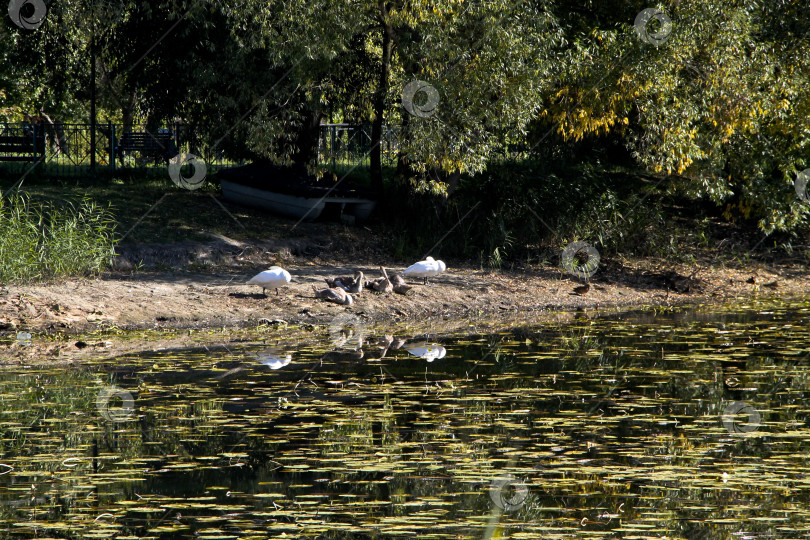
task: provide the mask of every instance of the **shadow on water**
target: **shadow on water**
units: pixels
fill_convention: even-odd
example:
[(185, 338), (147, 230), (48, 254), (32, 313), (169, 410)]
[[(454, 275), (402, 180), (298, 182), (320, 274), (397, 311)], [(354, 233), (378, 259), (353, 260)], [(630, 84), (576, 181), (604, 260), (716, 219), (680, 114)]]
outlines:
[(0, 527), (7, 538), (260, 538), (277, 536), (324, 538), (686, 538), (793, 538), (810, 536), (807, 460), (810, 333), (807, 301), (772, 306), (739, 306), (733, 311), (673, 310), (576, 319), (571, 324), (522, 327), (498, 334), (457, 336), (367, 335), (361, 325), (333, 326), (323, 344), (294, 349), (247, 342), (220, 347), (148, 352), (99, 361), (77, 368), (5, 368), (0, 374)]

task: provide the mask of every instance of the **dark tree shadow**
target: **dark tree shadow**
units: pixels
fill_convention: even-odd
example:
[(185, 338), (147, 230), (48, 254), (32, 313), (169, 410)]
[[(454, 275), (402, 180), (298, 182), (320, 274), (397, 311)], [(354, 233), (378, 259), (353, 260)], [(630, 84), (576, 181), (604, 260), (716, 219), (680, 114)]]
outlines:
[(265, 293), (240, 293), (229, 293), (228, 296), (230, 297), (244, 299), (248, 298), (253, 299), (265, 299), (269, 298), (269, 295)]

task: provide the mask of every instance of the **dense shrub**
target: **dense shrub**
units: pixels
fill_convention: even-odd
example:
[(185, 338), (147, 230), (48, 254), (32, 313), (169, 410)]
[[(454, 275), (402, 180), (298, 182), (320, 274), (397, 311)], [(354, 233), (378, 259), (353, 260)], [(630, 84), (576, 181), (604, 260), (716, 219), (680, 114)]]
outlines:
[(649, 179), (623, 169), (610, 172), (589, 165), (552, 169), (535, 162), (499, 164), (480, 174), (462, 179), (457, 191), (446, 200), (427, 194), (412, 194), (405, 185), (394, 186), (387, 197), (385, 214), (393, 227), (393, 247), (396, 255), (405, 258), (423, 255), (432, 248), (433, 254), (478, 260), (485, 266), (500, 266), (506, 260), (541, 261), (551, 259), (571, 241), (585, 240), (606, 253), (622, 252), (637, 255), (667, 255), (673, 230), (665, 221), (666, 208), (661, 206), (665, 190)]

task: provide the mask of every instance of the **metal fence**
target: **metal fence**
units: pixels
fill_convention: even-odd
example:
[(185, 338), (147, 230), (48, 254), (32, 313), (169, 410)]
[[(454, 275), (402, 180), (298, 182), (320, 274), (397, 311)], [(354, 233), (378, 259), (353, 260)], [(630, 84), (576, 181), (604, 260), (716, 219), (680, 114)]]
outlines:
[[(149, 133), (144, 126), (132, 126), (126, 133), (123, 126), (110, 123), (96, 124), (95, 155), (94, 161), (90, 124), (41, 122), (35, 123), (0, 123), (0, 173), (20, 175), (34, 172), (48, 176), (85, 176), (94, 172), (113, 172), (120, 169), (134, 169), (146, 172), (153, 171), (161, 174), (166, 168), (166, 160), (180, 151), (188, 152), (188, 142), (180, 139), (182, 125)], [(220, 154), (205, 162), (209, 171), (240, 164)]]
[[(318, 164), (335, 170), (343, 166), (370, 166), (370, 157), (372, 149), (371, 124), (358, 124), (336, 123), (334, 124), (321, 124), (321, 129), (318, 147)], [(384, 126), (380, 144), (382, 163), (386, 165), (392, 165), (396, 163), (398, 148), (397, 138), (398, 130), (396, 126)]]
[[(91, 124), (41, 122), (37, 124), (23, 123), (0, 123), (0, 172), (19, 174), (35, 171), (48, 176), (84, 176), (92, 173)], [(166, 166), (166, 157), (159, 150), (168, 145), (168, 139), (175, 152), (190, 152), (188, 135), (183, 124), (149, 133), (144, 126), (132, 126), (127, 133), (137, 135), (141, 139), (160, 138), (161, 143), (151, 149), (134, 150), (131, 142), (134, 136), (128, 138), (122, 125), (104, 123), (96, 125), (95, 150), (95, 172), (129, 169), (162, 173)], [(334, 171), (359, 166), (370, 166), (371, 146), (371, 124), (321, 124), (317, 152), (318, 164)], [(398, 140), (398, 126), (384, 126), (380, 147), (383, 165), (395, 165), (399, 149)], [(224, 167), (239, 165), (239, 160), (230, 160), (222, 151), (213, 156), (203, 156), (209, 173)], [(516, 149), (525, 145), (509, 140), (509, 148), (504, 154), (517, 154)], [(17, 144), (26, 136), (31, 136), (31, 144)], [(130, 140), (130, 145), (123, 144), (125, 140)], [(29, 152), (20, 151), (24, 146)]]

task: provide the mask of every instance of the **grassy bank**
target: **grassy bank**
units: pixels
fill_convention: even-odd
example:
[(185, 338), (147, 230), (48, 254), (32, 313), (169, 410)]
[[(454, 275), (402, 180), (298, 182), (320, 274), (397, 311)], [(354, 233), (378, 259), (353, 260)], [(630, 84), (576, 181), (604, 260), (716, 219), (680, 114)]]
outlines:
[(114, 255), (115, 239), (115, 223), (112, 215), (107, 208), (88, 198), (71, 201), (32, 202), (27, 194), (10, 194), (0, 192), (0, 283), (33, 281), (58, 277), (84, 275), (100, 271), (106, 268)]
[[(678, 177), (654, 176), (633, 168), (586, 162), (569, 165), (529, 161), (494, 164), (483, 174), (462, 178), (450, 198), (415, 192), (410, 184), (394, 180), (393, 170), (387, 170), (386, 191), (373, 218), (364, 227), (372, 232), (373, 246), (354, 233), (359, 229), (338, 224), (293, 227), (294, 221), (222, 202), (215, 175), (199, 190), (189, 191), (174, 185), (167, 175), (141, 174), (128, 169), (113, 177), (63, 179), (40, 175), (27, 179), (21, 197), (4, 197), (1, 280), (29, 280), (69, 274), (79, 275), (104, 270), (119, 238), (123, 245), (210, 241), (214, 234), (245, 242), (302, 238), (312, 241), (342, 233), (340, 249), (360, 252), (369, 246), (381, 257), (403, 261), (430, 254), (459, 263), (494, 269), (558, 263), (560, 251), (573, 241), (589, 242), (604, 257), (651, 257), (682, 264), (717, 256), (720, 263), (744, 264), (753, 259), (765, 262), (787, 256), (807, 262), (808, 230), (764, 237), (753, 220), (731, 222), (724, 217), (725, 209), (709, 201), (681, 195)], [(354, 168), (347, 179), (366, 186), (370, 179), (365, 168)], [(0, 182), (0, 189), (8, 187), (12, 180)]]

